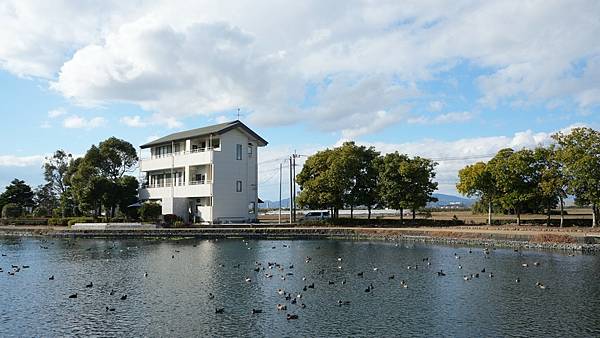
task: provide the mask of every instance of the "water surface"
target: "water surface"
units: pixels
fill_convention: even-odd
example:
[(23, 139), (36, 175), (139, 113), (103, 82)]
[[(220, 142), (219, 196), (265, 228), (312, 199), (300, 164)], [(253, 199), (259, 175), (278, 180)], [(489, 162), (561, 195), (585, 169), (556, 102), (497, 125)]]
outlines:
[[(2, 238), (0, 244), (0, 266), (4, 270), (0, 275), (0, 331), (3, 336), (256, 336), (451, 336), (455, 337), (536, 336), (600, 336), (600, 257), (592, 255), (570, 255), (560, 252), (492, 250), (486, 255), (482, 249), (406, 243), (355, 241), (289, 241), (197, 240), (129, 240)], [(278, 288), (300, 297), (294, 305), (277, 293)], [(6, 272), (15, 270), (10, 265), (18, 265), (22, 269), (13, 276)], [(268, 268), (268, 262), (279, 263), (283, 269)], [(465, 281), (463, 276), (477, 273), (480, 277)], [(286, 320), (286, 314), (298, 314), (298, 320)], [(288, 311), (277, 311), (276, 304), (285, 304)], [(349, 301), (349, 305), (338, 306), (338, 300)], [(303, 291), (303, 287), (313, 283), (316, 287)], [(216, 314), (214, 308), (224, 308), (224, 313)], [(260, 309), (263, 313), (251, 314), (251, 309)], [(536, 282), (544, 283), (545, 290), (536, 286)], [(79, 294), (75, 300), (67, 297), (74, 293)], [(442, 269), (447, 276), (437, 276)]]

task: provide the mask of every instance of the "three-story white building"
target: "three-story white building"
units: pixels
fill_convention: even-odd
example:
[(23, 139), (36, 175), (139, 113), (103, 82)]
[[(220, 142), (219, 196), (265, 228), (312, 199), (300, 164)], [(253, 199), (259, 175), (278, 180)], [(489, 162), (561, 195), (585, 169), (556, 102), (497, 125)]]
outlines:
[(206, 223), (249, 222), (256, 220), (258, 200), (258, 164), (257, 160), (258, 148), (268, 145), (266, 141), (239, 120), (171, 134), (143, 145), (140, 149), (151, 149), (148, 157), (141, 156), (140, 169), (144, 182), (139, 194), (142, 201), (154, 201), (162, 204), (162, 214), (174, 214), (181, 217), (187, 222)]

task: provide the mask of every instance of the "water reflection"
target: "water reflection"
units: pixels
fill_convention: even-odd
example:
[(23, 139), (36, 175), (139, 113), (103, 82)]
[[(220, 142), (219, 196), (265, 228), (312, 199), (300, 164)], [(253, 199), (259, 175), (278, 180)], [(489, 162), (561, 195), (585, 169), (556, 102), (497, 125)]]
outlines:
[[(600, 260), (598, 256), (580, 255), (573, 257), (556, 252), (493, 250), (487, 255), (480, 249), (474, 249), (404, 243), (336, 241), (244, 241), (240, 239), (216, 241), (200, 240), (135, 240), (3, 238), (0, 242), (0, 267), (0, 289), (4, 291), (0, 314), (0, 326), (3, 336), (45, 336), (68, 335), (137, 336), (401, 336), (600, 336)], [(277, 293), (278, 288), (300, 297), (294, 305)], [(11, 265), (29, 266), (10, 276)], [(284, 270), (268, 267), (267, 262), (278, 262)], [(286, 313), (299, 315), (297, 320), (286, 320)], [(549, 287), (543, 290), (534, 285), (539, 280)], [(287, 311), (277, 311), (276, 304), (287, 305)], [(339, 300), (350, 301), (350, 305), (338, 306)], [(250, 309), (262, 309), (262, 313), (252, 315)], [(224, 308), (224, 314), (215, 313), (215, 308)], [(76, 300), (67, 298), (72, 293), (78, 293)], [(370, 293), (364, 290), (371, 284), (375, 287)], [(311, 282), (316, 288), (303, 290)], [(441, 268), (447, 276), (437, 276)], [(400, 286), (403, 279), (408, 288)], [(93, 287), (85, 288), (92, 281)]]

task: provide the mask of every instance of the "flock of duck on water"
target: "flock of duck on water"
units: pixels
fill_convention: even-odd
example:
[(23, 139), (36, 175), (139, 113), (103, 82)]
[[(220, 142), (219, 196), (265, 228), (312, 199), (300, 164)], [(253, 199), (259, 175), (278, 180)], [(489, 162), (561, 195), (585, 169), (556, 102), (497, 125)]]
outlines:
[[(302, 292), (288, 292), (281, 288), (276, 289), (277, 294), (281, 297), (283, 301), (277, 304), (275, 308), (277, 312), (282, 312), (286, 313), (286, 319), (291, 320), (298, 319), (298, 314), (288, 312), (288, 305), (303, 309), (307, 307), (303, 300), (303, 292), (307, 292), (311, 289), (315, 289), (315, 282), (307, 283), (307, 276), (303, 276), (302, 280), (305, 284), (302, 288)], [(294, 265), (290, 264), (286, 266), (276, 262), (266, 262), (266, 264), (259, 262), (255, 262), (253, 270), (255, 277), (247, 276), (243, 279), (245, 283), (252, 283), (254, 278), (258, 278), (258, 274), (262, 271), (265, 279), (272, 279), (274, 276), (273, 271), (279, 271), (278, 277), (283, 281), (295, 274), (290, 271), (294, 269)], [(494, 278), (494, 274), (483, 268), (479, 272), (464, 274), (462, 278), (465, 282), (485, 276), (490, 278)], [(6, 271), (9, 276), (14, 276), (23, 270), (31, 268), (27, 265), (17, 265), (11, 264), (10, 270)], [(347, 306), (352, 303), (348, 300), (339, 299), (336, 303), (337, 306)], [(337, 265), (334, 269), (342, 270), (343, 257), (337, 257)], [(421, 263), (430, 268), (431, 264), (429, 257), (423, 257)], [(365, 293), (372, 292), (375, 288), (371, 281), (364, 290)], [(399, 285), (401, 288), (409, 288), (408, 281), (401, 279)], [(214, 311), (217, 314), (225, 314), (225, 307), (216, 307)], [(364, 279), (365, 273), (363, 270), (355, 274), (357, 280)], [(448, 275), (443, 269), (435, 272), (438, 277), (444, 277)], [(483, 250), (484, 258), (490, 258), (490, 249), (486, 247)], [(252, 315), (263, 313), (262, 309), (254, 308), (250, 311)], [(419, 270), (419, 265), (417, 264), (407, 266), (407, 270)], [(537, 281), (535, 286), (540, 289), (546, 289), (546, 287), (541, 281)], [(78, 292), (68, 295), (69, 300), (78, 298)], [(116, 307), (106, 306), (105, 311), (110, 312), (115, 311)], [(312, 263), (312, 258), (308, 255), (304, 260), (306, 264)], [(94, 287), (93, 282), (90, 282), (84, 286), (87, 290)], [(326, 275), (326, 269), (318, 269), (318, 275)], [(127, 294), (121, 294), (119, 298), (122, 301), (127, 300)], [(209, 292), (208, 296), (209, 300), (214, 300), (216, 296)], [(454, 257), (459, 263), (461, 256), (454, 252)], [(328, 280), (326, 285), (335, 285), (336, 281), (332, 280)], [(344, 285), (348, 283), (347, 279), (343, 278), (339, 284)], [(524, 268), (530, 267), (530, 263), (523, 263), (520, 265)], [(392, 274), (388, 276), (388, 280), (395, 280), (396, 276)], [(48, 277), (48, 281), (54, 281), (56, 276), (52, 275)], [(114, 296), (117, 291), (111, 290), (108, 295)], [(377, 273), (380, 268), (372, 267), (373, 272)], [(536, 261), (531, 264), (534, 266), (540, 266), (539, 262)], [(456, 265), (459, 270), (463, 269), (461, 263)], [(241, 240), (245, 245), (249, 245), (248, 240)], [(520, 284), (520, 278), (516, 277), (515, 282)], [(143, 278), (150, 277), (146, 271)], [(236, 264), (234, 268), (240, 268), (241, 264)], [(469, 248), (468, 253), (472, 254), (473, 250)], [(48, 247), (39, 245), (43, 249), (48, 249)], [(171, 258), (175, 259), (175, 254), (171, 254)], [(179, 253), (179, 250), (174, 250), (174, 253)], [(0, 273), (5, 271), (0, 267)], [(284, 249), (289, 245), (283, 244)], [(0, 256), (7, 257), (4, 253)], [(271, 249), (277, 249), (274, 245)], [(223, 263), (218, 266), (224, 267)], [(91, 247), (85, 250), (91, 250)], [(518, 249), (513, 250), (518, 252)]]

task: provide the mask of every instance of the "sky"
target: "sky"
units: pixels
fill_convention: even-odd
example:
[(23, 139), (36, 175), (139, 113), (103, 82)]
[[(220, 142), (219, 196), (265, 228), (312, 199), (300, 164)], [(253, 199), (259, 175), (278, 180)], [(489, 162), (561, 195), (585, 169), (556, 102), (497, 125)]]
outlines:
[(300, 154), (299, 165), (312, 153), (351, 140), (386, 153), (394, 151), (436, 159), (439, 193), (456, 194), (457, 171), (467, 164), (488, 159), (502, 147), (520, 148), (549, 144), (553, 133), (579, 126), (600, 128), (600, 1), (352, 1), (74, 1), (0, 0), (0, 139), (6, 146), (0, 150), (0, 190), (16, 177), (35, 187), (43, 182), (41, 167), (44, 159), (59, 148), (80, 156), (92, 145), (114, 135), (137, 146), (155, 138), (178, 131), (236, 119), (239, 108), (241, 120), (270, 143), (259, 151), (259, 197), (276, 200), (279, 192), (279, 164), (295, 151)]

